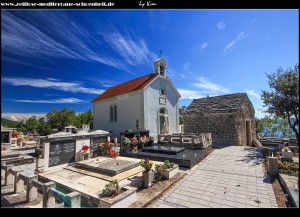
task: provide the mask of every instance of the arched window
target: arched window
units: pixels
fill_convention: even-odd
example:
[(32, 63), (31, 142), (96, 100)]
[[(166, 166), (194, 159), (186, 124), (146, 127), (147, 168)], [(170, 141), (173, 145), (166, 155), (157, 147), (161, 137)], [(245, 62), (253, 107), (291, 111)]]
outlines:
[(166, 109), (165, 108), (161, 108), (159, 111), (159, 124), (160, 134), (168, 134), (169, 132), (169, 126), (168, 113)]

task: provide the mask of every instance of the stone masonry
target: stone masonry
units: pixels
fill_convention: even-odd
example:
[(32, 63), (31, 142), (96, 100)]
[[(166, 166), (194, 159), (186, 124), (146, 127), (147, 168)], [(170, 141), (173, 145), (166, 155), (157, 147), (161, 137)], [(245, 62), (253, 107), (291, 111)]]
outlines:
[(186, 109), (183, 117), (184, 119), (184, 133), (212, 133), (212, 139), (214, 144), (243, 145), (251, 145), (252, 141), (255, 136), (256, 131), (255, 126), (255, 111), (246, 93), (239, 93), (235, 94), (231, 94), (220, 96), (195, 99), (192, 102)]

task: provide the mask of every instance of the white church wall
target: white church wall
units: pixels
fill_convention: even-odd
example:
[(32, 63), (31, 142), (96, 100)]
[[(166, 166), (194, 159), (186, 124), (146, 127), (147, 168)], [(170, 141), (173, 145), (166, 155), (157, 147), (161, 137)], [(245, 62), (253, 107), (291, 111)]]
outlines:
[[(151, 135), (155, 137), (155, 140), (157, 140), (157, 136), (159, 133), (159, 125), (158, 112), (160, 108), (166, 108), (168, 112), (169, 124), (169, 133), (179, 132), (179, 123), (178, 102), (178, 98), (172, 87), (170, 85), (165, 78), (160, 77), (154, 81), (150, 86), (145, 89), (144, 97), (145, 113), (145, 128), (149, 130)], [(161, 97), (160, 92), (161, 88), (165, 90), (166, 104), (160, 104), (159, 98)]]
[[(142, 91), (138, 91), (129, 93), (106, 99), (93, 103), (94, 125), (94, 130), (98, 130), (113, 131), (113, 137), (119, 137), (121, 132), (130, 129), (136, 129), (136, 120), (139, 119), (139, 128), (144, 128), (144, 121), (142, 117), (143, 113), (143, 106), (141, 102), (143, 102), (142, 97)], [(110, 107), (115, 105), (117, 106), (117, 122), (110, 122)]]

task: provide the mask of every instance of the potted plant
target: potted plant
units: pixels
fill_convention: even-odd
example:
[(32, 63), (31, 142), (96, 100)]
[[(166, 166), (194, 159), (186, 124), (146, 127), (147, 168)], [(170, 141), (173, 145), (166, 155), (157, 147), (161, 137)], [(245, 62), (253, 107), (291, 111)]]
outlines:
[(82, 152), (84, 153), (88, 153), (89, 151), (89, 149), (90, 147), (86, 145), (85, 144), (82, 148)]
[(163, 170), (162, 176), (167, 179), (169, 179), (176, 175), (179, 172), (178, 165), (177, 165), (172, 162), (168, 160), (165, 160), (164, 163), (163, 168), (164, 166), (164, 172)]
[(128, 207), (137, 200), (136, 190), (138, 190), (136, 188), (128, 186), (122, 187), (120, 187), (118, 182), (119, 181), (115, 180), (105, 185), (105, 187), (100, 195), (100, 200), (99, 207), (116, 208), (124, 208)]
[(151, 170), (153, 165), (153, 161), (150, 161), (150, 160), (146, 158), (147, 159), (142, 159), (139, 164), (141, 166), (144, 168), (143, 175), (143, 186), (147, 188), (151, 187), (152, 183), (154, 179), (154, 171)]
[(139, 140), (138, 141), (137, 137), (134, 137), (129, 140), (131, 140), (132, 148), (133, 152), (136, 153), (138, 152), (138, 148)]
[(80, 151), (80, 160), (84, 160), (89, 158), (89, 149), (90, 147), (86, 145), (83, 145), (82, 149)]
[(147, 143), (148, 143), (149, 139), (148, 136), (147, 138), (145, 134), (144, 136), (140, 137), (139, 142), (140, 140), (141, 148), (144, 148)]
[(155, 167), (155, 172), (156, 170), (155, 177), (157, 181), (158, 181), (162, 180), (163, 176), (162, 174), (163, 174), (164, 169), (164, 165), (162, 164), (156, 164)]
[(111, 144), (108, 140), (106, 143), (100, 143), (99, 147), (98, 145), (99, 153), (103, 156), (114, 158), (118, 156), (120, 154), (114, 150), (112, 143)]
[(131, 140), (130, 139), (126, 137), (122, 137), (123, 139), (123, 152), (129, 152), (131, 148), (130, 145), (131, 147)]

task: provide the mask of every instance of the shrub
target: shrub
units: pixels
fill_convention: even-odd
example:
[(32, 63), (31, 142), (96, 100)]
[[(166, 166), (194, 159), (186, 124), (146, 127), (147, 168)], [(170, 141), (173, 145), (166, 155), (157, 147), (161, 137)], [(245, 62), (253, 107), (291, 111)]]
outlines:
[(160, 181), (161, 179), (162, 181), (162, 174), (164, 170), (164, 165), (160, 164), (156, 164), (158, 165), (155, 165), (156, 175), (156, 180)]
[(165, 160), (164, 163), (164, 167), (165, 169), (169, 169), (174, 167), (174, 163), (168, 160)]
[(120, 188), (117, 180), (115, 180), (105, 185), (105, 187), (102, 192), (101, 196), (106, 197), (112, 197), (116, 196), (122, 192), (121, 188)]
[(282, 161), (284, 162), (280, 161), (278, 163), (279, 168), (279, 172), (280, 172), (284, 174), (296, 176), (299, 176), (299, 163), (294, 162)]

